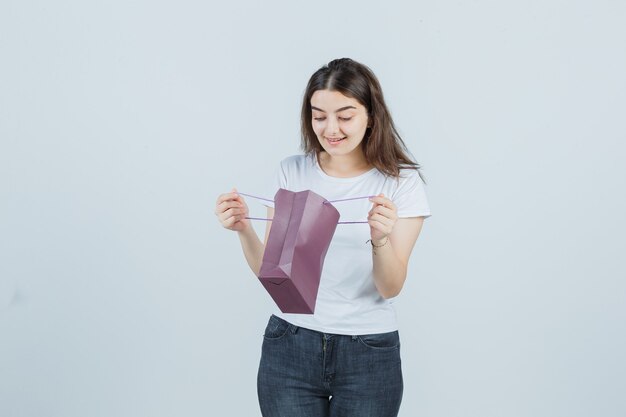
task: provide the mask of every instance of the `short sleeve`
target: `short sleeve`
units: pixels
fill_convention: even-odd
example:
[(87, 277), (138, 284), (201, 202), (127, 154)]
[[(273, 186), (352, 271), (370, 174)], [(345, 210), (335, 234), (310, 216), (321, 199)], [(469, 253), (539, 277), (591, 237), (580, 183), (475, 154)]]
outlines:
[[(275, 195), (279, 188), (286, 188), (286, 176), (283, 168), (283, 164), (281, 160), (281, 162), (271, 178), (268, 183), (264, 197), (268, 199), (273, 199)], [(262, 200), (262, 203), (264, 206), (274, 208), (274, 202), (270, 201)]]
[(431, 215), (429, 204), (425, 190), (424, 183), (416, 169), (402, 169), (398, 186), (391, 198), (397, 208), (397, 214), (399, 218), (414, 217), (430, 217)]

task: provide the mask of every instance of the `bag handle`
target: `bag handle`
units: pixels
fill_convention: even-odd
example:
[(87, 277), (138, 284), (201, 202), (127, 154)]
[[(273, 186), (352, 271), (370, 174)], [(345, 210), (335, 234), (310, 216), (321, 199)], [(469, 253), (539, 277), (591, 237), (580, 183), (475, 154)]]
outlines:
[[(372, 195), (370, 196), (354, 197), (350, 198), (334, 200), (327, 200), (322, 203), (327, 204), (352, 200), (368, 198), (377, 197)], [(239, 192), (236, 193), (249, 197), (270, 202), (274, 202), (274, 200), (269, 199), (248, 194)], [(350, 224), (369, 223), (366, 221), (349, 221), (341, 222), (341, 221), (337, 224)], [(263, 218), (249, 217), (245, 217), (246, 219), (257, 220), (271, 221), (274, 219)]]

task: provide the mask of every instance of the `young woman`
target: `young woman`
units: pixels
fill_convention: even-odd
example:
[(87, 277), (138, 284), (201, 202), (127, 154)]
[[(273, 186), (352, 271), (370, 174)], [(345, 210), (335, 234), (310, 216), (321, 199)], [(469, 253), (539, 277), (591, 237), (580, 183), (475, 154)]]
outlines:
[[(265, 330), (257, 382), (259, 404), (264, 417), (320, 417), (324, 416), (385, 417), (397, 416), (403, 393), (399, 332), (392, 298), (399, 294), (406, 279), (409, 258), (424, 221), (430, 212), (418, 164), (410, 159), (404, 143), (395, 128), (378, 80), (369, 67), (348, 58), (334, 60), (314, 73), (309, 81), (304, 95), (301, 118), (303, 155), (295, 155), (282, 160), (276, 175), (271, 197), (279, 187), (293, 191), (311, 190), (329, 200), (368, 196), (376, 197), (334, 203), (341, 216), (340, 221), (363, 221), (363, 224), (339, 224), (326, 254), (315, 309), (314, 315), (282, 313), (277, 309), (270, 317)], [(247, 262), (255, 275), (259, 273), (265, 246), (251, 227), (246, 200), (234, 190), (218, 196), (215, 212), (223, 226), (238, 233)], [(273, 218), (274, 208), (268, 204), (268, 218)], [(265, 235), (266, 243), (272, 224), (268, 222)]]

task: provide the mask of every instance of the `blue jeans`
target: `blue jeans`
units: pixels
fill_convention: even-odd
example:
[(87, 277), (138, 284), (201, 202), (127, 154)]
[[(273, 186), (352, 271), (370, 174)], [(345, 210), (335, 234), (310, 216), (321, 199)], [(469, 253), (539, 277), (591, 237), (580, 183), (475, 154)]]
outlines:
[(398, 414), (403, 392), (403, 380), (401, 366), (399, 334), (397, 330), (386, 333), (353, 336), (324, 333), (296, 326), (272, 314), (269, 319), (263, 337), (262, 352), (257, 379), (258, 398), (263, 417), (394, 417)]

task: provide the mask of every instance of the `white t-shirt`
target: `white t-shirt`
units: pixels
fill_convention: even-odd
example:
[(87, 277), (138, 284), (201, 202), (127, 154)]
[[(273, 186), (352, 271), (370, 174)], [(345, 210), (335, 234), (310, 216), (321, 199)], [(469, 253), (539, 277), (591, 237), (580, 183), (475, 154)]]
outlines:
[[(398, 329), (396, 314), (392, 299), (382, 298), (375, 285), (373, 274), (372, 247), (367, 241), (371, 237), (368, 223), (353, 224), (338, 224), (328, 249), (323, 266), (314, 314), (282, 313), (275, 304), (274, 314), (295, 325), (327, 333), (353, 335), (390, 332)], [(383, 194), (396, 204), (398, 218), (431, 216), (423, 182), (415, 169), (402, 169), (399, 185), (396, 178), (386, 177), (376, 168), (355, 177), (341, 178), (327, 175), (319, 166), (315, 156), (295, 155), (283, 159), (271, 185), (269, 198), (273, 198), (276, 191), (281, 188), (296, 192), (310, 190), (329, 200)], [(332, 203), (340, 213), (340, 221), (366, 221), (373, 203), (366, 198)], [(274, 207), (272, 202), (263, 202), (265, 206)]]

